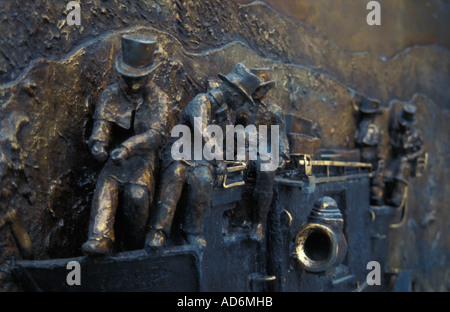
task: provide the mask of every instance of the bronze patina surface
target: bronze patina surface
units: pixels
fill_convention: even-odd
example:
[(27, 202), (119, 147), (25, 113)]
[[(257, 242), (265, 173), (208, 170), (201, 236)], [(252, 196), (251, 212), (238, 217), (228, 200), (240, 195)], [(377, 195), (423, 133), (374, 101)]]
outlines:
[[(6, 291), (21, 289), (11, 278), (11, 271), (17, 261), (34, 259), (33, 269), (45, 267), (51, 259), (77, 258), (95, 272), (107, 272), (107, 268), (97, 269), (89, 258), (82, 260), (82, 245), (88, 238), (91, 209), (95, 188), (103, 167), (92, 154), (88, 141), (95, 127), (93, 117), (105, 92), (121, 80), (115, 60), (122, 53), (122, 37), (127, 34), (153, 37), (157, 43), (153, 61), (159, 64), (152, 73), (151, 81), (165, 96), (173, 116), (164, 124), (168, 131), (182, 119), (183, 111), (196, 95), (208, 92), (208, 81), (219, 73), (230, 73), (238, 62), (250, 69), (267, 68), (276, 86), (266, 94), (266, 100), (279, 106), (286, 115), (293, 114), (313, 122), (304, 142), (319, 142), (323, 155), (330, 157), (317, 164), (305, 158), (290, 164), (306, 178), (299, 180), (287, 175), (274, 180), (281, 187), (273, 194), (274, 202), (268, 215), (267, 258), (251, 261), (249, 255), (262, 252), (258, 240), (234, 240), (240, 235), (226, 219), (236, 212), (233, 207), (242, 197), (239, 188), (216, 190), (211, 200), (211, 213), (206, 225), (208, 237), (225, 237), (207, 244), (218, 248), (200, 258), (208, 264), (222, 261), (232, 268), (241, 266), (246, 280), (216, 269), (200, 274), (223, 280), (222, 288), (197, 274), (199, 258), (192, 249), (169, 250), (170, 263), (195, 269), (182, 277), (184, 281), (195, 280), (186, 290), (234, 290), (235, 285), (253, 285), (252, 290), (325, 290), (316, 275), (295, 273), (286, 269), (294, 262), (282, 242), (294, 239), (318, 198), (331, 196), (342, 213), (347, 244), (347, 261), (334, 267), (336, 276), (352, 276), (353, 284), (333, 284), (343, 290), (363, 290), (367, 261), (377, 260), (386, 264), (383, 290), (394, 290), (396, 278), (406, 276), (407, 289), (417, 291), (448, 291), (450, 287), (449, 271), (450, 247), (448, 202), (450, 186), (448, 159), (450, 152), (450, 98), (449, 1), (382, 1), (382, 26), (367, 26), (366, 1), (272, 1), (258, 2), (223, 0), (88, 1), (81, 4), (81, 26), (68, 25), (65, 18), (69, 12), (64, 1), (33, 1), (5, 0), (0, 3), (0, 192), (0, 286)], [(353, 172), (348, 163), (362, 160), (355, 134), (361, 123), (355, 109), (362, 97), (379, 101), (380, 113), (371, 123), (373, 129), (382, 129), (381, 142), (371, 163), (384, 158), (386, 171), (390, 168), (392, 137), (399, 113), (407, 104), (416, 107), (414, 129), (420, 130), (422, 152), (414, 177), (409, 176), (404, 205), (370, 207), (369, 193), (374, 178), (365, 171)], [(127, 258), (118, 258), (123, 272), (128, 272), (127, 262), (142, 259), (144, 271), (148, 269), (145, 263), (164, 264), (142, 252)], [(178, 270), (170, 270), (164, 289), (170, 290), (170, 274), (179, 274)], [(348, 176), (334, 178), (334, 171), (347, 170)], [(286, 283), (270, 280), (272, 275), (286, 278)], [(238, 217), (239, 224), (245, 231), (247, 219)], [(251, 274), (261, 271), (261, 266), (270, 271), (261, 276)], [(361, 214), (356, 205), (365, 206), (367, 214)], [(141, 288), (154, 290), (154, 284)], [(347, 163), (325, 163), (333, 160)]]

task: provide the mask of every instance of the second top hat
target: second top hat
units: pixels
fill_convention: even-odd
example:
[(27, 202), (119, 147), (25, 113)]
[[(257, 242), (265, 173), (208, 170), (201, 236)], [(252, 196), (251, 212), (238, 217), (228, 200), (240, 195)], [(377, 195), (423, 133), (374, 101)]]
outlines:
[(219, 78), (225, 82), (239, 92), (245, 99), (247, 101), (254, 104), (254, 100), (250, 97), (261, 84), (261, 80), (255, 75), (246, 67), (242, 64), (238, 63), (232, 71), (231, 73), (226, 76), (222, 74), (218, 74)]
[(399, 123), (403, 125), (404, 126), (409, 126), (415, 123), (416, 119), (416, 108), (415, 106), (410, 104), (405, 104), (407, 105), (404, 105), (402, 110), (399, 112), (398, 117)]

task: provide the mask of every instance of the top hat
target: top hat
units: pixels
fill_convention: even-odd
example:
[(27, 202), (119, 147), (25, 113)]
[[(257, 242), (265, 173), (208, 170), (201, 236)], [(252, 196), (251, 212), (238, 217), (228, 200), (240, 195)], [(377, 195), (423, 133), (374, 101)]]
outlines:
[(398, 119), (400, 124), (404, 126), (409, 126), (415, 123), (416, 119), (416, 108), (415, 106), (410, 104), (405, 104), (407, 105), (404, 105), (402, 110), (398, 113)]
[(121, 75), (135, 78), (142, 77), (147, 75), (156, 68), (156, 64), (154, 62), (154, 55), (156, 48), (157, 40), (151, 37), (142, 35), (124, 34), (122, 37), (122, 55), (116, 59), (116, 69)]
[(250, 103), (255, 104), (251, 96), (261, 84), (261, 80), (255, 75), (246, 67), (242, 64), (238, 63), (234, 68), (230, 74), (226, 76), (220, 73), (219, 72), (218, 77), (236, 90)]
[(362, 98), (360, 102), (360, 106), (359, 109), (362, 113), (371, 114), (381, 113), (380, 107), (380, 103), (378, 100), (366, 98)]

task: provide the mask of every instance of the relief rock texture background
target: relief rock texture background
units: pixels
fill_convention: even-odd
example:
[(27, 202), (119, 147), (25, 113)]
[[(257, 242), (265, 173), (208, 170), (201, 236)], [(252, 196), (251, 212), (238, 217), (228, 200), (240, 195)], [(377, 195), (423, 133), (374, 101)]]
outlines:
[[(287, 111), (315, 121), (320, 125), (323, 148), (352, 148), (355, 127), (353, 106), (357, 93), (381, 100), (384, 114), (378, 121), (385, 130), (383, 152), (388, 153), (388, 120), (405, 103), (416, 104), (418, 111), (417, 127), (422, 131), (429, 156), (428, 166), (424, 176), (410, 180), (408, 210), (404, 225), (389, 231), (389, 264), (392, 270), (413, 270), (413, 291), (450, 290), (449, 180), (450, 54), (450, 2), (442, 0), (426, 1), (413, 0), (379, 1), (382, 7), (382, 26), (367, 26), (366, 0), (292, 0), (256, 2), (225, 0), (122, 0), (81, 0), (81, 26), (70, 26), (65, 22), (68, 12), (65, 1), (38, 0), (34, 1), (5, 0), (0, 3), (0, 160), (0, 217), (14, 211), (29, 234), (35, 259), (43, 259), (79, 256), (81, 245), (86, 238), (90, 204), (99, 166), (90, 155), (85, 143), (90, 133), (92, 113), (101, 89), (118, 79), (113, 60), (120, 52), (120, 35), (127, 32), (151, 34), (158, 39), (157, 61), (162, 63), (155, 75), (155, 80), (169, 94), (178, 115), (195, 94), (206, 90), (207, 80), (220, 72), (226, 74), (240, 61), (248, 67), (270, 67), (277, 86), (270, 94), (270, 99)], [(5, 226), (0, 229), (0, 266), (20, 257), (11, 230)]]

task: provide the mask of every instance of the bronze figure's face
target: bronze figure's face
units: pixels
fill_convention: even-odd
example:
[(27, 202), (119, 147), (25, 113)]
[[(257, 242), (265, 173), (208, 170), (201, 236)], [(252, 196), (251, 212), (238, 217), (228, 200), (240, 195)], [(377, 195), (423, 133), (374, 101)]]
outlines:
[(404, 129), (409, 130), (415, 123), (417, 119), (416, 116), (416, 108), (415, 106), (410, 104), (406, 104), (403, 108), (398, 114), (398, 122)]
[(145, 86), (148, 81), (148, 77), (147, 76), (141, 77), (133, 77), (123, 76), (123, 79), (127, 85), (130, 91), (135, 92), (136, 92)]
[(222, 90), (224, 94), (227, 104), (233, 109), (239, 108), (247, 101), (254, 104), (254, 100), (250, 97), (261, 84), (261, 80), (248, 69), (244, 64), (238, 63), (234, 68), (231, 73), (225, 76), (219, 72), (218, 76), (221, 80), (225, 82), (222, 86), (224, 86)]
[(232, 87), (226, 86), (224, 92), (227, 103), (228, 106), (234, 110), (236, 110), (244, 105), (246, 101), (244, 97), (239, 93), (235, 91)]

